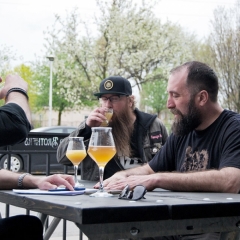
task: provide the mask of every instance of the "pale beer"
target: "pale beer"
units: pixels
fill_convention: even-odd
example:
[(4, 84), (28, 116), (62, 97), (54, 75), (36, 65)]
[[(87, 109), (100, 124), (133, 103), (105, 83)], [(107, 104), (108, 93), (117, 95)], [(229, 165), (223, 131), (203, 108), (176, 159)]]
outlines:
[(69, 160), (74, 164), (72, 165), (79, 165), (82, 160), (86, 157), (86, 151), (84, 150), (67, 150), (66, 155)]
[(105, 116), (107, 119), (106, 120), (102, 122), (100, 126), (105, 127), (107, 127), (108, 126), (113, 114), (113, 109), (109, 109), (105, 112)]
[(88, 151), (88, 153), (93, 160), (97, 163), (99, 167), (105, 167), (105, 166), (113, 157), (116, 153), (116, 148), (113, 146), (89, 146)]

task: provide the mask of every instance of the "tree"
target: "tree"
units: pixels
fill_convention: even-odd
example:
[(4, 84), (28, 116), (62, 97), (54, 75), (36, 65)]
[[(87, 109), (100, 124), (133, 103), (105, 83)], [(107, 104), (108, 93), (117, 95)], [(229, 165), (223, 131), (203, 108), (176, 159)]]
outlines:
[[(49, 103), (49, 96), (50, 74), (50, 70), (46, 63), (47, 62), (37, 62), (39, 63), (35, 63), (35, 71), (33, 83), (35, 91), (34, 93), (37, 97), (35, 103), (35, 108), (37, 111), (43, 109), (43, 107), (48, 107)], [(53, 73), (52, 86), (52, 108), (58, 112), (58, 125), (61, 125), (61, 116), (64, 110), (71, 108), (74, 104), (70, 101), (66, 100), (65, 92), (60, 89), (58, 85), (59, 78), (58, 77), (57, 73), (55, 73), (54, 75)]]
[(47, 50), (55, 55), (54, 70), (58, 77), (58, 87), (67, 94), (68, 100), (73, 102), (77, 105), (89, 105), (95, 103), (92, 93), (98, 91), (99, 82), (108, 76), (113, 75), (120, 75), (134, 81), (134, 85), (138, 85), (139, 90), (142, 83), (156, 79), (161, 79), (165, 76), (154, 76), (154, 72), (159, 75), (160, 72), (155, 71), (157, 68), (168, 69), (192, 57), (191, 45), (195, 42), (195, 37), (184, 32), (180, 26), (168, 22), (163, 25), (160, 20), (154, 16), (152, 9), (155, 3), (151, 5), (144, 2), (135, 4), (129, 0), (115, 0), (109, 1), (97, 0), (100, 12), (95, 21), (95, 33), (93, 36), (89, 23), (85, 23), (79, 19), (76, 8), (72, 13), (68, 15), (65, 21), (59, 16), (56, 16), (56, 21), (51, 29), (47, 33)]
[[(184, 33), (181, 27), (175, 24), (168, 22), (162, 24), (160, 19), (154, 15), (152, 9), (156, 3), (152, 0), (152, 5), (145, 3), (148, 1), (143, 1), (142, 6), (138, 3), (133, 4), (133, 1), (119, 0), (108, 2), (98, 1), (101, 12), (101, 17), (98, 21), (101, 35), (101, 41), (103, 44), (102, 56), (108, 56), (108, 71), (110, 75), (120, 75), (134, 80), (139, 89), (141, 89), (140, 85), (145, 82), (154, 80), (155, 78), (153, 73), (158, 67), (168, 69), (180, 62), (190, 57), (190, 47), (195, 38), (191, 35)], [(160, 78), (164, 78), (163, 74)]]
[(225, 107), (226, 107), (233, 111), (240, 112), (240, 65), (239, 67), (240, 59), (240, 0), (237, 0), (235, 8), (231, 9), (226, 9), (222, 7), (218, 7), (214, 12), (214, 18), (212, 22), (212, 31), (209, 38), (209, 44), (211, 51), (210, 53), (212, 57), (212, 64), (216, 71), (220, 81), (220, 89), (221, 97)]
[[(98, 102), (93, 100), (93, 93), (92, 89), (97, 90), (96, 77), (90, 76), (90, 72), (86, 70), (87, 67), (79, 62), (78, 56), (80, 55), (84, 58), (88, 59), (89, 55), (83, 56), (86, 53), (82, 51), (85, 50), (91, 46), (86, 42), (84, 38), (79, 38), (79, 25), (78, 16), (75, 9), (69, 16), (68, 14), (66, 21), (62, 20), (59, 16), (56, 16), (56, 21), (53, 26), (51, 30), (48, 31), (48, 35), (46, 39), (46, 45), (47, 51), (53, 54), (55, 58), (53, 65), (53, 70), (56, 80), (56, 86), (58, 89), (60, 95), (70, 104), (76, 107), (88, 106), (92, 106)], [(86, 64), (90, 64), (88, 60), (86, 60)]]
[(148, 107), (152, 108), (153, 112), (157, 113), (158, 117), (159, 117), (162, 110), (166, 110), (167, 94), (167, 90), (166, 92), (167, 86), (167, 80), (165, 79), (156, 79), (156, 80), (149, 82), (144, 83), (146, 84), (142, 84), (141, 101), (141, 103)]

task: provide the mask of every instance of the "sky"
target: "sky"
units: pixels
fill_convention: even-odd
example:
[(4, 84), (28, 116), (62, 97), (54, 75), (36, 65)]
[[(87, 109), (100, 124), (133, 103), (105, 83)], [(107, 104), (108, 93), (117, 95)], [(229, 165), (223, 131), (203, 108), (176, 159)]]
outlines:
[[(12, 48), (12, 49), (20, 58), (19, 63), (27, 63), (36, 59), (36, 56), (41, 57), (45, 57), (44, 45), (44, 32), (53, 25), (55, 13), (64, 18), (68, 12), (69, 13), (76, 7), (78, 7), (80, 14), (87, 20), (91, 20), (97, 10), (95, 3), (95, 0), (0, 0), (0, 48), (4, 45)], [(156, 16), (164, 21), (167, 19), (172, 22), (180, 24), (185, 30), (191, 33), (195, 33), (200, 39), (208, 35), (210, 31), (210, 21), (213, 17), (213, 11), (216, 7), (221, 6), (228, 8), (234, 6), (236, 0), (158, 0), (158, 4), (154, 9)], [(18, 61), (14, 63), (18, 65)]]

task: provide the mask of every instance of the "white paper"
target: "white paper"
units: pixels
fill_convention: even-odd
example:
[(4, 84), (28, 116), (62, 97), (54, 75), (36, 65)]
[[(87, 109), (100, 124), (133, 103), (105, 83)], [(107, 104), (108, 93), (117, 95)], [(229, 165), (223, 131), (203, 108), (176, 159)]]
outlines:
[(85, 193), (85, 190), (75, 191), (53, 191), (52, 193), (52, 191), (36, 189), (13, 189), (13, 192), (19, 194), (30, 194), (47, 195), (80, 195)]

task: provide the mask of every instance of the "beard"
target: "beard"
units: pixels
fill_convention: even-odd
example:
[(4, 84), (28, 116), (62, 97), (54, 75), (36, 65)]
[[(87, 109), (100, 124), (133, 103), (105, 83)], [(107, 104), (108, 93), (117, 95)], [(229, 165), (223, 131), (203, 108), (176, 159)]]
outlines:
[(195, 105), (194, 100), (195, 99), (191, 98), (189, 103), (188, 112), (186, 115), (183, 115), (180, 111), (176, 109), (170, 111), (174, 114), (178, 114), (181, 118), (179, 119), (175, 119), (175, 120), (172, 126), (172, 131), (175, 135), (179, 136), (183, 136), (186, 135), (192, 131), (199, 126), (202, 122), (202, 116), (200, 111)]
[(112, 129), (113, 136), (115, 143), (116, 148), (118, 155), (131, 157), (131, 148), (130, 143), (134, 128), (134, 124), (130, 121), (132, 113), (132, 109), (128, 107), (127, 102), (126, 105), (121, 112), (114, 112), (113, 115), (112, 120), (109, 125)]

